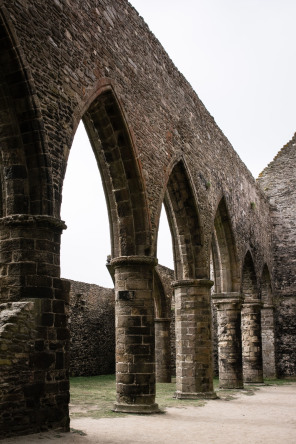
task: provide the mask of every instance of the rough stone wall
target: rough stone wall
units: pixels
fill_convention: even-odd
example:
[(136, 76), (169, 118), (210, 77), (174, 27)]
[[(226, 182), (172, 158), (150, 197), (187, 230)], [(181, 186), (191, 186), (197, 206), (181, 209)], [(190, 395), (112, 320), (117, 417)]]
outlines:
[[(178, 71), (147, 26), (126, 0), (80, 0), (74, 1), (0, 0), (0, 120), (1, 234), (0, 238), (1, 258), (0, 276), (1, 302), (16, 302), (33, 297), (41, 300), (41, 317), (37, 324), (38, 344), (32, 364), (28, 369), (33, 386), (38, 383), (42, 389), (36, 390), (35, 417), (35, 431), (42, 427), (60, 427), (68, 431), (68, 402), (69, 398), (68, 367), (67, 289), (60, 279), (59, 255), (60, 235), (64, 225), (60, 220), (63, 181), (68, 157), (77, 125), (83, 119), (88, 131), (101, 172), (108, 203), (112, 242), (112, 263), (124, 256), (141, 281), (140, 265), (134, 257), (154, 262), (158, 224), (162, 203), (171, 204), (169, 222), (174, 235), (173, 243), (179, 279), (209, 279), (210, 250), (215, 216), (219, 203), (223, 197), (228, 211), (236, 252), (237, 269), (241, 269), (247, 251), (251, 251), (256, 277), (259, 282), (264, 264), (272, 266), (270, 208), (266, 197), (186, 80)], [(276, 278), (276, 288), (293, 287), (290, 263)], [(285, 306), (291, 307), (291, 316), (278, 313), (292, 333), (293, 306), (293, 291), (285, 291)], [(282, 224), (282, 217), (276, 210), (273, 215), (275, 224)], [(145, 310), (152, 316), (152, 299), (148, 298)], [(285, 250), (293, 260), (295, 253), (286, 245)], [(21, 428), (16, 421), (12, 433), (20, 433)], [(287, 228), (292, 227), (292, 218), (287, 214)], [(138, 288), (131, 288), (137, 297), (143, 281)], [(115, 282), (116, 291), (122, 291), (120, 282)], [(135, 283), (130, 275), (128, 283), (132, 287)], [(279, 261), (281, 252), (274, 249)], [(153, 403), (153, 386), (149, 398)]]
[(70, 311), (69, 315), (70, 331), (70, 376), (90, 376), (104, 374), (111, 374), (115, 372), (115, 299), (114, 290), (76, 281), (70, 281)]
[(158, 265), (156, 269), (161, 279), (162, 285), (163, 285), (166, 296), (169, 300), (169, 304), (171, 313), (170, 334), (171, 356), (171, 373), (174, 377), (176, 373), (176, 347), (175, 324), (175, 307), (174, 294), (173, 289), (171, 285), (174, 279), (174, 271), (164, 266)]
[(213, 348), (212, 352), (213, 356), (213, 372), (215, 377), (219, 377), (218, 353), (218, 332), (217, 313), (217, 309), (213, 303), (213, 301), (211, 301), (212, 319), (212, 344)]
[[(141, 166), (154, 240), (167, 180), (176, 161), (182, 159), (188, 169), (201, 215), (205, 250), (211, 241), (213, 217), (221, 197), (225, 196), (234, 230), (239, 260), (242, 261), (247, 245), (251, 245), (254, 251), (258, 273), (263, 261), (270, 262), (268, 230), (266, 230), (269, 208), (255, 181), (188, 83), (175, 67), (164, 50), (134, 9), (124, 0), (109, 2), (102, 0), (95, 2), (88, 0), (75, 2), (75, 6), (65, 1), (48, 2), (44, 4), (33, 0), (25, 0), (19, 9), (17, 1), (3, 0), (12, 24), (22, 45), (22, 51), (29, 65), (41, 112), (46, 136), (46, 148), (55, 191), (54, 214), (59, 215), (63, 179), (67, 158), (76, 126), (103, 83), (111, 85), (124, 111)], [(251, 202), (255, 203), (255, 211), (250, 207)]]
[[(69, 314), (70, 336), (70, 376), (89, 376), (103, 374), (110, 374), (115, 372), (115, 298), (114, 289), (110, 289), (91, 284), (80, 282), (70, 280), (70, 295)], [(171, 284), (174, 278), (174, 272), (166, 267), (158, 265), (157, 270), (162, 282), (166, 296), (169, 300), (169, 305), (172, 306), (171, 327), (171, 369), (172, 375), (174, 375), (176, 366), (175, 351), (175, 339), (174, 306), (171, 302), (173, 295)]]
[(279, 376), (286, 376), (295, 375), (296, 371), (296, 350), (295, 346), (296, 328), (296, 271), (295, 267), (296, 259), (296, 249), (295, 245), (296, 233), (296, 225), (295, 221), (296, 207), (296, 177), (295, 173), (296, 163), (296, 133), (289, 143), (284, 146), (275, 158), (260, 175), (258, 182), (268, 197), (272, 208), (271, 214), (271, 218), (273, 226), (272, 245), (274, 257), (273, 277), (276, 329), (276, 350), (277, 354), (276, 358)]
[[(0, 305), (0, 382), (1, 386), (0, 409), (1, 437), (8, 437), (19, 433), (26, 434), (49, 427), (61, 427), (61, 417), (64, 422), (64, 427), (68, 427), (68, 397), (65, 403), (65, 391), (69, 392), (69, 383), (64, 381), (63, 367), (65, 359), (67, 359), (66, 350), (61, 348), (58, 340), (47, 341), (40, 338), (39, 330), (43, 330), (41, 325), (45, 303), (41, 300), (36, 299), (31, 301), (15, 302), (10, 302)], [(48, 368), (46, 382), (44, 378), (44, 370)]]
[[(34, 396), (36, 396), (36, 392), (30, 392), (27, 388), (30, 382), (30, 375), (27, 369), (30, 362), (30, 356), (34, 349), (36, 334), (35, 326), (36, 318), (34, 302), (15, 302), (0, 305), (0, 366), (1, 400), (1, 418), (6, 436), (9, 436), (11, 427), (15, 425), (16, 419), (18, 416), (19, 428), (24, 428), (28, 433), (31, 429), (32, 413), (28, 412), (24, 413), (24, 405), (34, 403)], [(6, 384), (8, 376), (11, 384)], [(12, 402), (17, 400), (19, 403)]]

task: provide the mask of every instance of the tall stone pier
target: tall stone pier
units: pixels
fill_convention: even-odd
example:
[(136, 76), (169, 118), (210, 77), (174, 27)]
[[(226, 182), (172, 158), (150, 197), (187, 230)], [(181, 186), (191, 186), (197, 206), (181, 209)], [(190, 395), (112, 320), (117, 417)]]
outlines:
[(153, 283), (153, 271), (157, 261), (153, 257), (137, 256), (127, 256), (113, 259), (111, 263), (115, 272), (115, 289), (116, 345), (116, 383), (117, 397), (114, 411), (130, 413), (154, 413), (160, 411), (155, 403), (155, 341), (154, 318)]
[(171, 362), (170, 331), (170, 327), (171, 319), (167, 318), (155, 318), (155, 336), (156, 344), (155, 348), (156, 358), (156, 381), (162, 383), (171, 383)]
[(216, 398), (213, 388), (212, 351), (211, 330), (211, 318), (210, 289), (213, 284), (212, 281), (205, 279), (197, 279), (193, 280), (184, 280), (176, 281), (172, 284), (174, 288), (175, 295), (176, 353), (176, 397), (180, 399)]
[(241, 328), (241, 300), (238, 293), (224, 293), (220, 294), (215, 294), (213, 297), (214, 303), (217, 308), (218, 338), (219, 373), (219, 384), (220, 388), (243, 388), (242, 357)]
[(248, 300), (243, 303), (242, 310), (242, 345), (243, 367), (244, 383), (263, 383), (263, 373), (262, 350), (261, 327), (261, 302), (257, 300)]

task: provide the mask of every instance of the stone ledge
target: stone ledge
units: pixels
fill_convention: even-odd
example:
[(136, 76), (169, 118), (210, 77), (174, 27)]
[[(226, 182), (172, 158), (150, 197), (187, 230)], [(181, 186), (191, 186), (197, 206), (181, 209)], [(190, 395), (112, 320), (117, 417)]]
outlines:
[(212, 280), (208, 279), (187, 279), (189, 280), (183, 279), (185, 280), (178, 280), (171, 283), (173, 284), (171, 284), (173, 288), (184, 287), (211, 287), (215, 284), (214, 283)]
[(157, 265), (158, 261), (155, 257), (147, 256), (121, 256), (111, 260), (110, 265), (115, 268), (123, 266), (143, 265), (147, 265), (152, 267)]
[(61, 230), (61, 231), (67, 228), (65, 222), (59, 219), (46, 215), (34, 215), (20, 214), (11, 215), (6, 217), (0, 218), (0, 226), (38, 226), (38, 227), (42, 226), (54, 228)]
[(176, 391), (174, 397), (177, 399), (189, 399), (187, 400), (193, 399), (191, 400), (198, 399), (218, 399), (218, 397), (216, 393), (214, 392), (197, 392), (189, 393), (178, 391)]
[(135, 404), (122, 404), (116, 403), (115, 402), (113, 411), (116, 412), (126, 413), (143, 414), (150, 414), (161, 413), (161, 411), (156, 403), (154, 404), (149, 405)]

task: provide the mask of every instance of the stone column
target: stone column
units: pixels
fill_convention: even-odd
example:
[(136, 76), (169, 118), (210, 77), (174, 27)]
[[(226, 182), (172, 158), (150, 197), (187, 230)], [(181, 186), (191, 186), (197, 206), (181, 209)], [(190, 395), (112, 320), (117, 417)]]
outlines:
[(198, 279), (194, 280), (183, 280), (174, 282), (175, 303), (176, 343), (176, 397), (180, 399), (216, 398), (213, 387), (212, 352), (211, 329), (211, 316), (210, 289), (213, 284), (212, 281), (205, 279)]
[[(3, 383), (6, 377), (11, 393), (15, 393), (13, 397), (8, 394), (1, 398), (0, 413), (6, 402), (10, 404), (10, 415), (0, 415), (0, 430), (21, 430), (25, 433), (34, 433), (45, 428), (60, 428), (65, 431), (69, 430), (69, 373), (69, 333), (67, 317), (69, 298), (69, 282), (60, 279), (60, 270), (59, 261), (61, 232), (66, 227), (63, 222), (48, 215), (25, 215), (13, 215), (0, 219), (0, 244), (1, 256), (0, 279), (2, 302), (6, 302), (6, 315), (12, 330), (17, 337), (6, 344), (7, 352), (12, 358), (13, 365), (5, 370), (0, 370)], [(22, 305), (30, 310), (30, 324), (25, 325), (24, 315), (27, 309), (21, 310)], [(22, 349), (20, 343), (24, 344)]]
[(257, 300), (246, 300), (242, 306), (242, 345), (243, 367), (243, 375), (245, 383), (263, 383), (262, 347), (261, 334), (261, 302)]
[(155, 338), (156, 344), (155, 348), (156, 366), (156, 382), (165, 383), (171, 383), (171, 364), (170, 341), (170, 324), (171, 320), (168, 318), (155, 318)]
[(263, 372), (263, 376), (269, 378), (277, 378), (276, 372), (275, 353), (275, 344), (274, 321), (274, 307), (271, 305), (264, 305), (261, 311), (261, 330), (262, 342)]
[(222, 294), (216, 294), (212, 296), (213, 301), (217, 309), (218, 337), (218, 349), (219, 371), (219, 384), (220, 388), (243, 388), (242, 355), (241, 328), (241, 300), (238, 293), (224, 293)]
[(154, 413), (159, 411), (158, 406), (155, 402), (155, 343), (154, 320), (153, 281), (153, 271), (157, 261), (153, 257), (139, 256), (129, 256), (112, 259), (111, 264), (115, 273), (115, 293), (116, 301), (115, 305), (116, 327), (116, 384), (117, 396), (114, 411), (130, 413)]

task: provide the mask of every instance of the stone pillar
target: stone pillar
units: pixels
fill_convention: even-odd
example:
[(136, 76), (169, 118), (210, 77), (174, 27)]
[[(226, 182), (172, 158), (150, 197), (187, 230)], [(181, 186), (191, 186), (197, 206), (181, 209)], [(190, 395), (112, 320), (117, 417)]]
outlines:
[(213, 301), (217, 309), (218, 339), (219, 380), (219, 384), (220, 388), (243, 388), (242, 355), (241, 328), (241, 300), (238, 293), (225, 293), (221, 294), (216, 294), (212, 296)]
[(211, 314), (210, 291), (213, 282), (206, 279), (198, 279), (194, 280), (183, 280), (174, 282), (175, 303), (176, 343), (176, 397), (180, 399), (217, 398), (213, 389), (212, 349), (211, 332)]
[(165, 383), (171, 383), (171, 368), (170, 335), (170, 324), (171, 320), (168, 318), (155, 318), (155, 338), (156, 344), (155, 348), (156, 366), (156, 382)]
[(274, 321), (274, 307), (271, 305), (264, 305), (261, 311), (261, 326), (262, 346), (263, 368), (263, 376), (267, 378), (276, 378), (277, 376), (276, 372), (275, 353), (275, 344)]
[[(66, 224), (48, 215), (11, 215), (0, 220), (0, 242), (1, 256), (0, 279), (2, 304), (5, 308), (5, 318), (9, 319), (9, 323), (16, 336), (15, 340), (6, 336), (7, 355), (11, 356), (12, 366), (0, 370), (3, 386), (10, 386), (8, 394), (0, 397), (0, 434), (34, 433), (47, 428), (58, 428), (69, 431), (69, 376), (68, 372), (69, 344), (69, 332), (67, 320), (69, 297), (69, 282), (61, 279), (59, 261), (61, 233)], [(30, 310), (30, 324), (24, 324), (22, 305)], [(7, 415), (7, 408), (8, 403), (10, 407)], [(21, 348), (22, 341), (25, 345)]]
[(243, 375), (245, 383), (263, 383), (262, 347), (261, 334), (261, 302), (257, 300), (246, 300), (242, 306), (242, 345), (243, 367)]
[(158, 406), (155, 402), (155, 343), (154, 320), (153, 281), (153, 271), (157, 261), (153, 257), (139, 256), (128, 256), (112, 259), (111, 264), (115, 273), (115, 289), (116, 301), (115, 306), (116, 328), (116, 382), (117, 396), (115, 406), (115, 411), (129, 413), (154, 413), (159, 411)]

